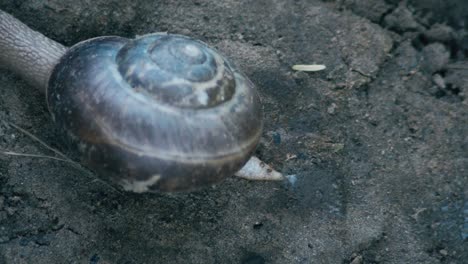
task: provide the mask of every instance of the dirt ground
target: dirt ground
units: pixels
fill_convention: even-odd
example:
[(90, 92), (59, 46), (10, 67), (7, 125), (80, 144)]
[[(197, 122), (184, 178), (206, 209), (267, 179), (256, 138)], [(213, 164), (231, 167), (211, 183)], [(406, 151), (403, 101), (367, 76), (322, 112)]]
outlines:
[[(33, 28), (66, 45), (100, 35), (132, 36), (161, 31), (185, 34), (202, 40), (216, 47), (243, 69), (259, 89), (264, 107), (265, 129), (256, 155), (297, 181), (263, 183), (231, 178), (215, 186), (191, 193), (138, 195), (120, 192), (97, 180), (93, 173), (77, 169), (66, 163), (44, 159), (0, 155), (0, 263), (264, 263), (468, 263), (468, 11), (468, 1), (419, 0), (407, 1), (385, 0), (298, 1), (288, 0), (182, 0), (178, 1), (54, 0), (0, 1), (0, 8), (11, 13)], [(47, 111), (43, 95), (6, 69), (0, 71), (0, 149), (22, 153), (52, 155), (49, 151), (10, 125), (15, 124), (26, 129), (50, 145), (77, 159), (75, 152), (62, 140)], [(313, 73), (293, 72), (291, 65), (325, 63), (327, 70)]]

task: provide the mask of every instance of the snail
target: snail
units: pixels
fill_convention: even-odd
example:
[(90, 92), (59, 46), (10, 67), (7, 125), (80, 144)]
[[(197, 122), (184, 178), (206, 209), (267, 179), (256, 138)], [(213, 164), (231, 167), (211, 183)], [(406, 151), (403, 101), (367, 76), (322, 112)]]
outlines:
[(248, 78), (217, 51), (201, 41), (182, 35), (162, 33), (148, 34), (131, 39), (115, 36), (98, 37), (80, 42), (68, 48), (33, 30), (12, 16), (0, 10), (0, 64), (21, 76), (29, 83), (44, 92), (48, 109), (57, 125), (78, 148), (84, 163), (101, 177), (120, 186), (125, 190), (136, 192), (170, 192), (191, 190), (216, 183), (232, 175), (250, 179), (276, 180), (283, 179), (282, 175), (252, 155), (259, 141), (262, 131), (262, 110), (255, 86)]

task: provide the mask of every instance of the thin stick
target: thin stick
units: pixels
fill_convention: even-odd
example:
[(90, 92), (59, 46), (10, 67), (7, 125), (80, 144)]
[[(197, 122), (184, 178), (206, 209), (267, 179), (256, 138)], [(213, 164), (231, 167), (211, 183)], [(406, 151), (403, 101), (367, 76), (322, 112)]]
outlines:
[(4, 121), (9, 125), (10, 125), (21, 132), (29, 137), (39, 143), (46, 148), (50, 150), (61, 157), (65, 160), (69, 162), (74, 162), (64, 154), (62, 153), (58, 150), (48, 145), (37, 137), (26, 130), (10, 122)]
[(4, 151), (0, 152), (1, 153), (5, 155), (16, 156), (30, 157), (41, 158), (46, 158), (61, 161), (67, 162), (71, 164), (76, 168), (83, 171), (87, 172), (81, 165), (81, 164), (77, 162), (72, 160), (58, 150), (50, 146), (36, 136), (26, 130), (22, 128), (17, 125), (7, 121), (2, 121), (6, 124), (11, 126), (27, 136), (33, 140), (39, 143), (44, 147), (53, 152), (57, 155), (61, 157), (62, 158), (58, 158), (53, 156), (35, 154), (25, 153), (20, 153), (9, 151)]
[(53, 156), (49, 156), (45, 155), (35, 154), (21, 153), (9, 151), (0, 151), (0, 153), (4, 155), (15, 156), (29, 157), (40, 158), (50, 159), (60, 161), (66, 162), (75, 163), (74, 161), (62, 159), (63, 158), (58, 158)]
[[(11, 156), (29, 157), (36, 158), (42, 158), (65, 162), (72, 164), (73, 166), (74, 167), (84, 172), (89, 173), (89, 171), (88, 171), (81, 166), (82, 165), (70, 159), (65, 159), (59, 158), (52, 156), (42, 155), (36, 154), (20, 153), (9, 151), (2, 151), (4, 150), (0, 151), (0, 154)], [(96, 178), (95, 178), (90, 182), (99, 182), (109, 187), (120, 194), (122, 194), (123, 193), (110, 184), (100, 179)]]
[[(0, 154), (12, 156), (28, 157), (37, 158), (43, 158), (70, 163), (74, 167), (86, 173), (90, 172), (84, 168), (81, 164), (77, 162), (72, 160), (58, 150), (50, 146), (46, 143), (31, 133), (24, 129), (12, 123), (7, 121), (2, 121), (8, 125), (10, 125), (22, 133), (29, 137), (43, 146), (49, 150), (54, 152), (55, 154), (60, 156), (61, 158), (46, 155), (34, 154), (25, 153), (21, 153), (10, 151), (0, 149)], [(110, 184), (98, 178), (94, 178), (92, 182), (97, 181), (109, 187), (120, 194), (123, 193)]]
[(74, 161), (70, 159), (65, 159), (52, 156), (44, 155), (40, 154), (22, 153), (15, 152), (11, 151), (4, 150), (0, 150), (0, 154), (11, 156), (29, 157), (36, 158), (43, 158), (48, 159), (65, 162), (69, 163), (75, 167), (76, 168), (85, 172), (87, 172), (79, 163)]

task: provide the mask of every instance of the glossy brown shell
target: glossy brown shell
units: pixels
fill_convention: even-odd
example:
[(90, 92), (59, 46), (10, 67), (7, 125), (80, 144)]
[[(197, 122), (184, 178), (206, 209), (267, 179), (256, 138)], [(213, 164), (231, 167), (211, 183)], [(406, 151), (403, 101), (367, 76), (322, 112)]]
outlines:
[[(212, 184), (232, 175), (244, 165), (257, 145), (262, 129), (262, 113), (256, 89), (246, 76), (233, 68), (228, 61), (202, 42), (178, 35), (152, 34), (134, 40), (118, 37), (101, 37), (81, 42), (73, 47), (63, 56), (51, 75), (47, 92), (48, 107), (54, 119), (78, 145), (85, 162), (103, 177), (121, 185), (124, 189), (137, 192), (154, 191), (182, 191)], [(217, 69), (199, 69), (184, 65), (186, 54), (174, 55), (179, 66), (169, 69), (171, 59), (159, 51), (151, 50), (153, 59), (163, 61), (156, 68), (162, 68), (162, 73), (155, 73), (152, 65), (146, 67), (146, 75), (155, 77), (150, 88), (142, 88), (144, 75), (128, 63), (143, 64), (133, 57), (122, 58), (122, 51), (130, 55), (129, 48), (141, 49), (144, 54), (148, 48), (155, 49), (154, 41), (173, 41), (165, 38), (175, 38), (176, 42), (164, 45), (172, 50), (177, 42), (188, 55), (190, 61), (202, 62)], [(192, 47), (184, 48), (184, 41), (195, 46), (209, 55), (201, 54)], [(181, 82), (187, 85), (187, 80), (195, 86), (175, 88), (174, 83)], [(207, 76), (226, 77), (233, 80), (208, 80)], [(192, 96), (186, 91), (206, 92), (206, 96)], [(165, 73), (175, 71), (176, 77), (166, 78)], [(226, 86), (220, 89), (209, 86), (213, 84)], [(123, 71), (119, 63), (128, 64)], [(179, 69), (192, 72), (178, 74)], [(138, 42), (148, 46), (138, 48)], [(136, 80), (131, 78), (130, 74), (137, 74)], [(163, 88), (153, 87), (161, 84)], [(169, 79), (170, 85), (165, 84)]]

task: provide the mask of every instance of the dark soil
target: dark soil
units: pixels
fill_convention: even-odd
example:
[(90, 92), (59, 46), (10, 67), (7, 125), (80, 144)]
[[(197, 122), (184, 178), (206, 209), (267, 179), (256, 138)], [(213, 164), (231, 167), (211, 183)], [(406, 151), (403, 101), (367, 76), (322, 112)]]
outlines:
[[(185, 34), (212, 44), (239, 65), (259, 88), (264, 106), (265, 130), (256, 155), (287, 175), (296, 175), (297, 182), (261, 183), (231, 178), (217, 185), (197, 192), (182, 194), (132, 194), (119, 192), (97, 179), (93, 173), (78, 169), (62, 161), (0, 155), (0, 263), (337, 263), (467, 263), (468, 253), (468, 1), (418, 0), (407, 1), (385, 0), (298, 1), (276, 0), (237, 1), (233, 0), (130, 1), (38, 0), (25, 1), (1, 0), (0, 7), (46, 35), (67, 45), (95, 36), (106, 35), (130, 36), (159, 31)], [(9, 124), (23, 127), (50, 145), (74, 157), (75, 153), (61, 138), (47, 110), (43, 96), (6, 69), (0, 73), (0, 149), (14, 152), (47, 155), (53, 154)], [(327, 70), (315, 73), (293, 72), (291, 65), (325, 63)]]

